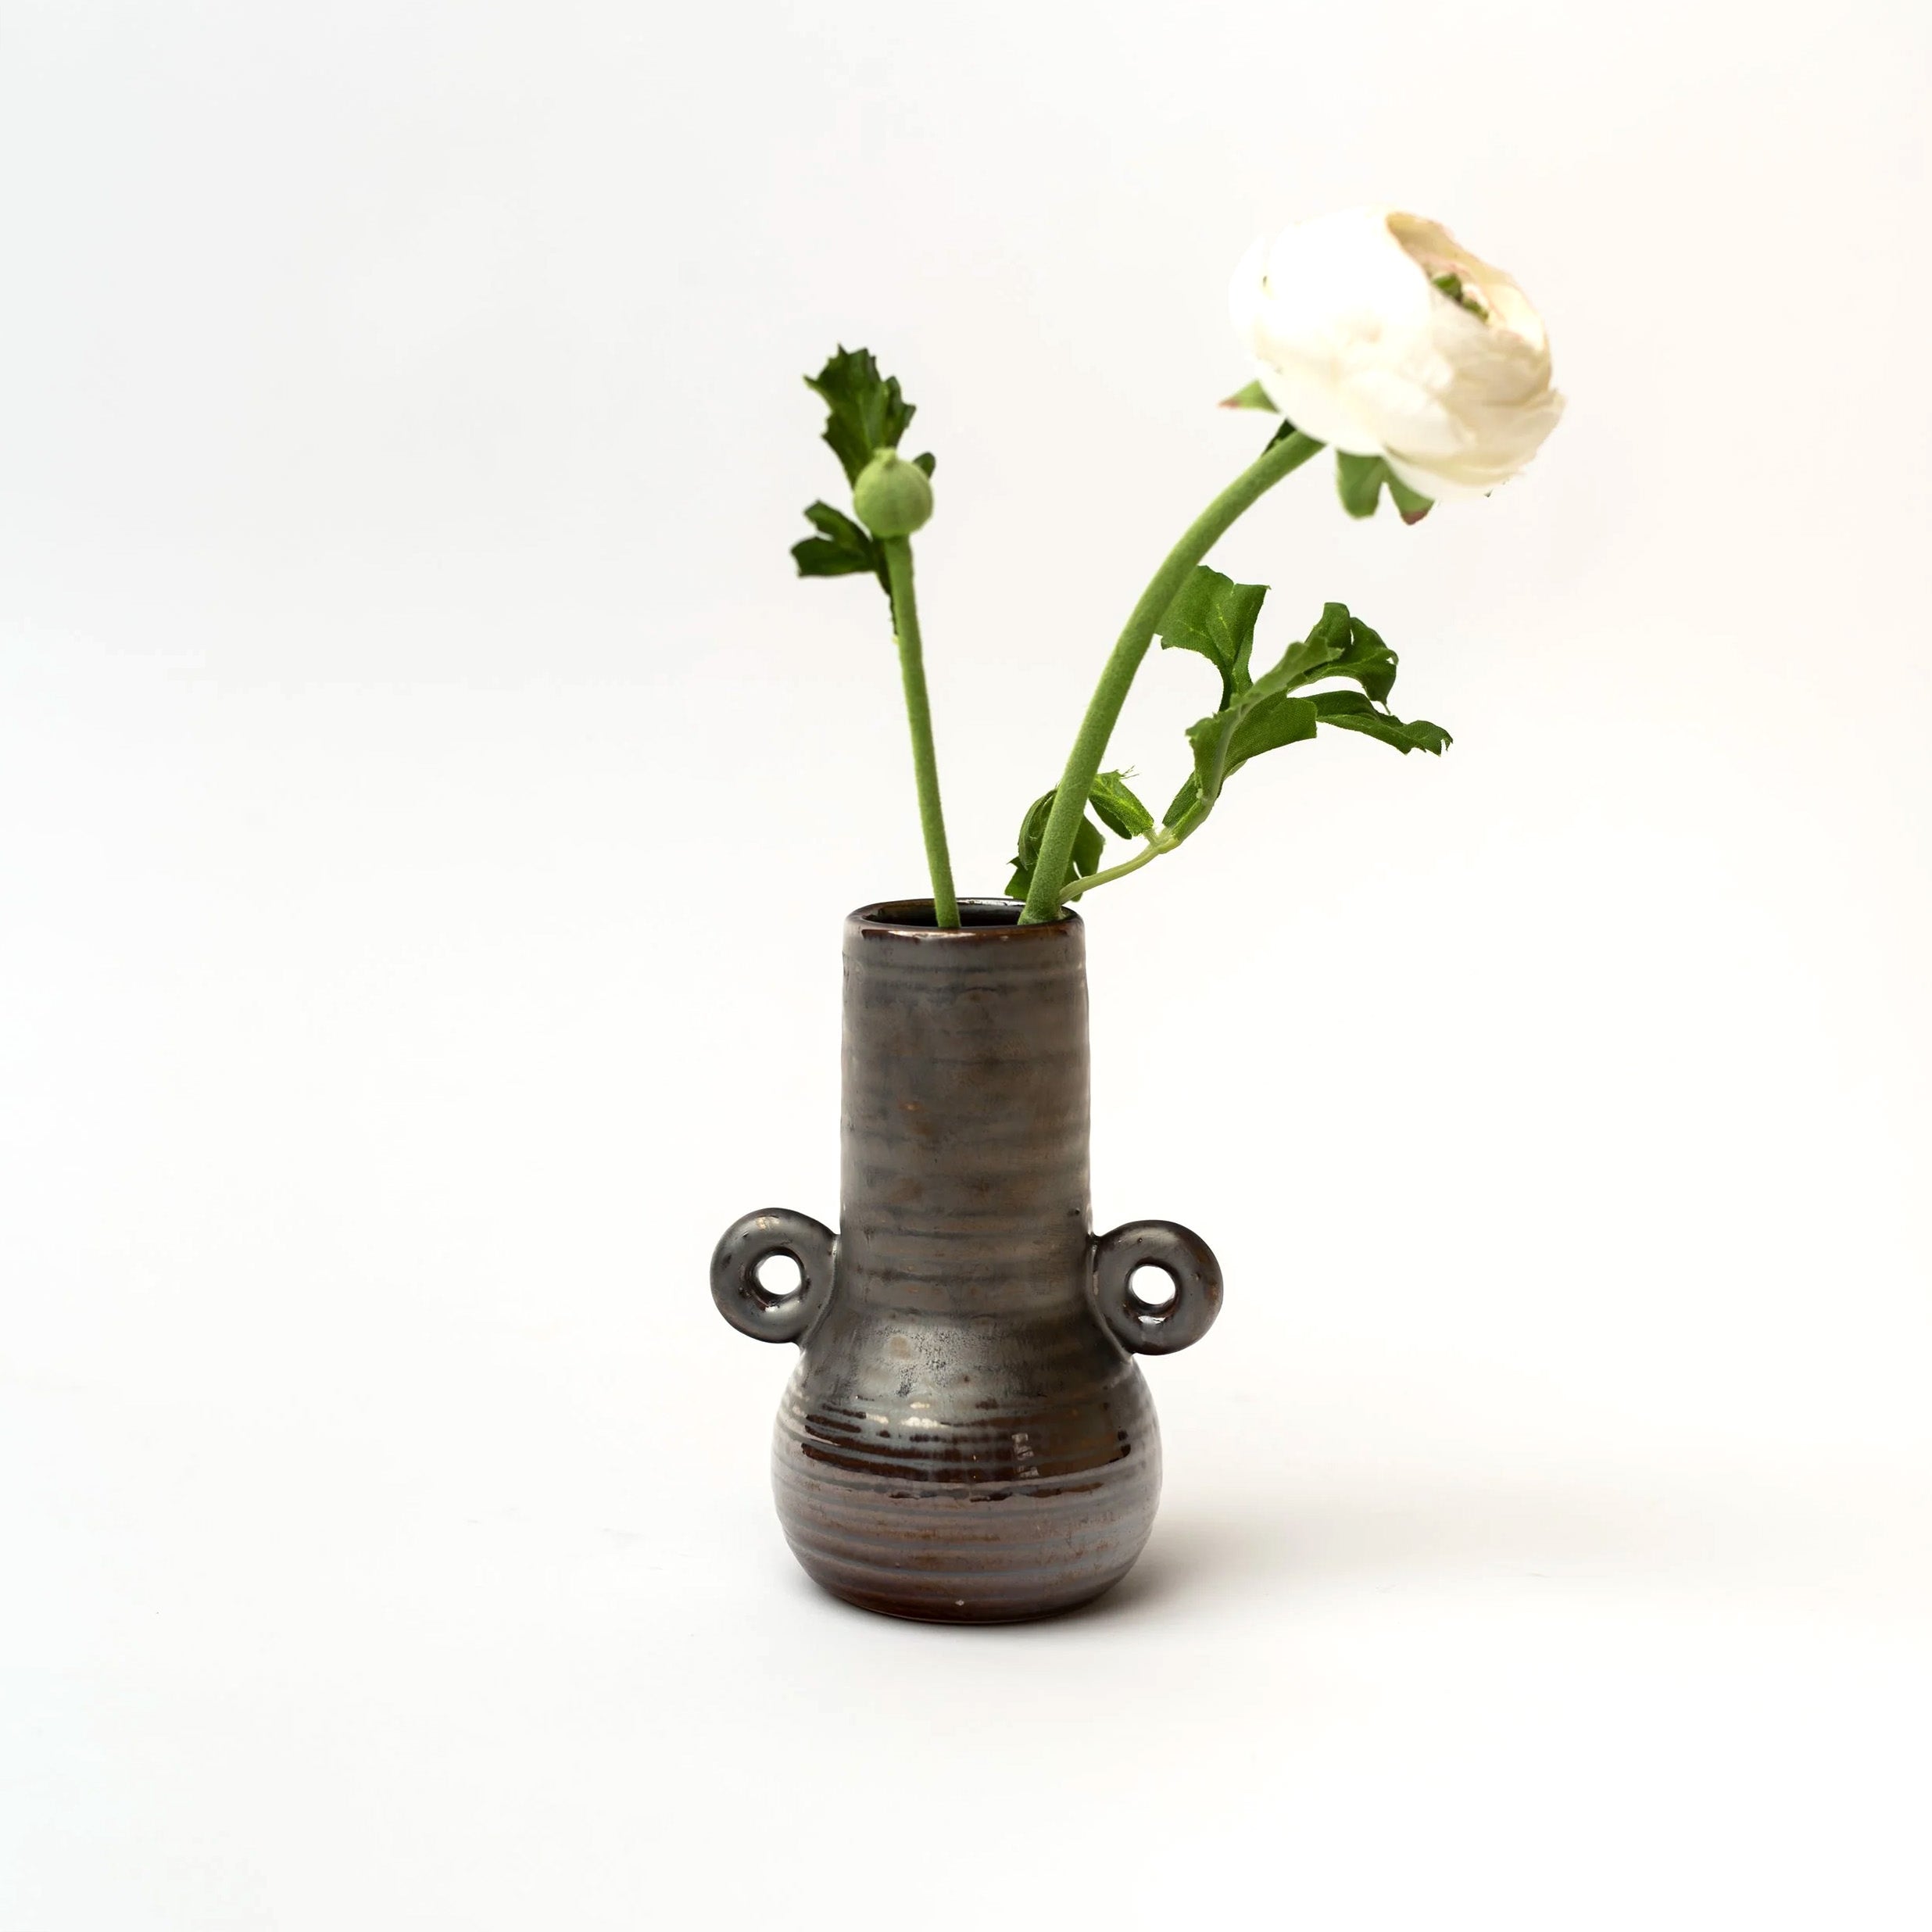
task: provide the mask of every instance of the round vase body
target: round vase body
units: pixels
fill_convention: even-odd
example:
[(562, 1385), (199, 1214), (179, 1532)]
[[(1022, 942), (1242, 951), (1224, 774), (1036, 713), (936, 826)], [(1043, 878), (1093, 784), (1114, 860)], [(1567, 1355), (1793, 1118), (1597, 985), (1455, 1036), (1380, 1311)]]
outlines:
[[(1127, 1572), (1147, 1540), (1158, 1498), (1161, 1462), (1154, 1404), (1131, 1351), (1168, 1352), (1204, 1333), (1219, 1304), (1219, 1274), (1199, 1238), (1165, 1222), (1139, 1223), (1095, 1241), (1089, 1202), (1089, 1054), (1082, 927), (1078, 918), (1021, 927), (1015, 905), (969, 902), (962, 929), (936, 930), (924, 903), (868, 907), (847, 919), (844, 943), (841, 1220), (837, 1235), (781, 1210), (746, 1218), (721, 1243), (713, 1278), (721, 1309), (747, 1332), (801, 1344), (774, 1431), (773, 1476), (779, 1519), (798, 1561), (828, 1590), (866, 1609), (950, 1622), (1004, 1622), (1047, 1615), (1094, 1597)], [(778, 1251), (794, 1255), (804, 1277), (798, 1293), (778, 1299), (757, 1286), (757, 1261)], [(1129, 1278), (1143, 1263), (1165, 1270), (1175, 1293), (1158, 1305), (1140, 1300)]]

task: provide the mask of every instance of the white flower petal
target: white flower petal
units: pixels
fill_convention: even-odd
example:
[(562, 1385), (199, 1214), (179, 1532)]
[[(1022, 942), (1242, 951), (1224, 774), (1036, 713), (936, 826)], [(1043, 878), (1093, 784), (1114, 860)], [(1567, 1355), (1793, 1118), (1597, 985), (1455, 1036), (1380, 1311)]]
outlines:
[(1462, 247), (1440, 224), (1400, 212), (1366, 208), (1300, 224), (1248, 251), (1230, 286), (1230, 314), (1269, 399), (1305, 433), (1354, 454), (1382, 453), (1406, 484), (1436, 498), (1479, 495), (1499, 486), (1526, 466), (1561, 415), (1562, 399), (1551, 388), (1548, 343), (1540, 319), (1512, 278)]

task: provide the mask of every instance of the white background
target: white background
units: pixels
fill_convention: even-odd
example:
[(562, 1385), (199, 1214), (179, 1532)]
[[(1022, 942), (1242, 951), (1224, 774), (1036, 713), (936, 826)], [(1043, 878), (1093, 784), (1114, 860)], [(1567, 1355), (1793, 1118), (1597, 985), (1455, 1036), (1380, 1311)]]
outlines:
[[(1928, 1098), (1927, 13), (1917, 5), (1551, 4), (653, 5), (635, 0), (338, 0), (329, 5), (7, 1), (0, 13), (0, 1924), (23, 1931), (1024, 1924), (1923, 1928), (1928, 1920)], [(1397, 704), (1457, 734), (1440, 762), (1338, 737), (1257, 765), (1189, 850), (1092, 901), (1097, 1218), (1179, 1218), (1217, 1244), (1230, 1291), (1209, 1341), (1153, 1368), (1169, 1481), (1149, 1554), (1111, 1601), (1053, 1625), (964, 1633), (874, 1620), (818, 1596), (785, 1551), (765, 1487), (768, 1420), (790, 1358), (728, 1332), (704, 1286), (717, 1232), (768, 1202), (835, 1215), (839, 919), (922, 880), (884, 603), (865, 583), (794, 580), (799, 507), (838, 481), (800, 376), (839, 341), (873, 345), (918, 401), (940, 506), (919, 553), (943, 769), (963, 883), (998, 890), (1021, 808), (1053, 778), (1105, 646), (1158, 554), (1266, 431), (1208, 406), (1246, 378), (1223, 313), (1228, 271), (1263, 227), (1368, 199), (1420, 208), (1517, 273), (1547, 316), (1572, 411), (1531, 474), (1485, 504), (1351, 527), (1313, 469), (1251, 516), (1217, 560), (1273, 586), (1263, 652), (1343, 597), (1405, 653)], [(1116, 744), (1164, 799), (1211, 674), (1172, 657), (1150, 665)]]

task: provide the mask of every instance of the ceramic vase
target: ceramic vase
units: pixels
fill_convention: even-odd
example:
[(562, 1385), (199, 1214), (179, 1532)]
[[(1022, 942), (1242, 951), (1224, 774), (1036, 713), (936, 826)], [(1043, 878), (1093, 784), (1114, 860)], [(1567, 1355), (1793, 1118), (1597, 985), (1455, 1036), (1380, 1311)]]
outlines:
[[(850, 916), (844, 932), (841, 1208), (838, 1233), (803, 1214), (771, 1208), (746, 1216), (725, 1233), (712, 1259), (712, 1293), (724, 1318), (746, 1335), (800, 1349), (775, 1424), (771, 1462), (779, 1519), (799, 1562), (828, 1591), (869, 1610), (918, 1619), (982, 1623), (1042, 1617), (1093, 1598), (1126, 1574), (1147, 1540), (1161, 1486), (1161, 1450), (1154, 1405), (1135, 1357), (1182, 1349), (1208, 1332), (1222, 1301), (1219, 1267), (1199, 1236), (1167, 1221), (1133, 1222), (1097, 1238), (1090, 1225), (1089, 1048), (1083, 925), (1077, 915), (1025, 927), (1016, 902), (966, 901), (959, 929), (937, 929), (928, 901), (873, 904)], [(760, 1265), (780, 1254), (796, 1262), (796, 1288), (775, 1294), (760, 1283)]]

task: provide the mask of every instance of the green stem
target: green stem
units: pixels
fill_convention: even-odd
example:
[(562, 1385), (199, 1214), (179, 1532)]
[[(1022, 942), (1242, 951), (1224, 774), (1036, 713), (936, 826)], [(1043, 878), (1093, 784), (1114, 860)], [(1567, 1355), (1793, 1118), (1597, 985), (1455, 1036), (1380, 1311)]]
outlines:
[[(1128, 692), (1161, 621), (1190, 573), (1229, 528), (1271, 487), (1308, 460), (1323, 445), (1296, 431), (1273, 443), (1208, 506), (1176, 544), (1143, 591), (1105, 665), (1072, 749), (1044, 832), (1021, 924), (1049, 923), (1058, 917), (1074, 843), (1093, 783)], [(1145, 853), (1122, 868), (1084, 881), (1085, 888), (1147, 860)]]
[(1099, 886), (1131, 874), (1179, 846), (1199, 828), (1211, 808), (1198, 805), (1175, 826), (1162, 828), (1150, 838), (1144, 848), (1129, 860), (1068, 882), (1062, 896), (1069, 901)]
[(910, 725), (921, 830), (932, 886), (936, 925), (957, 928), (960, 921), (943, 819), (914, 592), (911, 546), (907, 538), (880, 538), (886, 556), (906, 706)]

